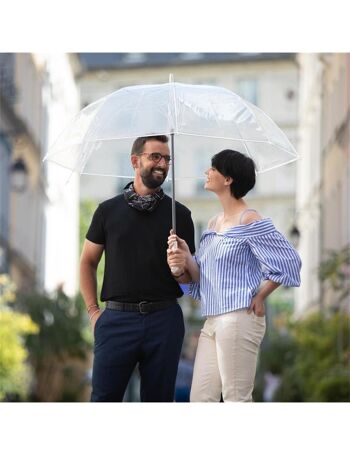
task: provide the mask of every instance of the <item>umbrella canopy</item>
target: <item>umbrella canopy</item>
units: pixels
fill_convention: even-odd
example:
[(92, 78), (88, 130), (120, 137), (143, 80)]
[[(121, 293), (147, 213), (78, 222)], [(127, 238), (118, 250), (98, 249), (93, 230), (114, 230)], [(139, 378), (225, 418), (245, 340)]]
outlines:
[(209, 166), (211, 156), (224, 148), (232, 148), (250, 156), (255, 161), (258, 172), (263, 172), (296, 160), (297, 156), (294, 148), (280, 128), (260, 109), (227, 89), (215, 86), (193, 85), (170, 82), (165, 84), (132, 86), (123, 88), (85, 107), (72, 121), (50, 149), (44, 160), (49, 160), (80, 174), (101, 175), (121, 177), (133, 177), (130, 161), (131, 146), (135, 138), (140, 136), (169, 135), (176, 138), (176, 178), (203, 178), (205, 169)]

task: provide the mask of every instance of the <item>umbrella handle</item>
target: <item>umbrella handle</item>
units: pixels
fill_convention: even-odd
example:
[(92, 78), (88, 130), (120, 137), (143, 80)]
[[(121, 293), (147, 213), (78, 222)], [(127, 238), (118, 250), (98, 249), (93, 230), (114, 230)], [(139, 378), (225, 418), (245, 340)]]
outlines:
[[(179, 275), (181, 271), (182, 270), (178, 267), (171, 267), (171, 273), (175, 275)], [(178, 246), (177, 243), (177, 241), (174, 241), (172, 244), (171, 248), (172, 250), (176, 250)]]

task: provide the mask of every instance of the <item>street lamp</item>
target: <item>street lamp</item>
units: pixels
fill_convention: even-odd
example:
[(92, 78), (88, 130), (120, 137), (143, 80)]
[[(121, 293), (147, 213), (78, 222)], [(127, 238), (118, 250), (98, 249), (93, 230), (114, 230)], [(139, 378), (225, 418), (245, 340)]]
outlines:
[(12, 163), (10, 167), (11, 183), (11, 187), (15, 192), (20, 193), (24, 192), (26, 190), (28, 182), (28, 170), (25, 162), (22, 158), (18, 158)]
[(294, 224), (290, 230), (289, 234), (290, 236), (291, 241), (294, 246), (297, 247), (300, 239), (300, 235), (301, 235), (299, 230), (297, 226)]

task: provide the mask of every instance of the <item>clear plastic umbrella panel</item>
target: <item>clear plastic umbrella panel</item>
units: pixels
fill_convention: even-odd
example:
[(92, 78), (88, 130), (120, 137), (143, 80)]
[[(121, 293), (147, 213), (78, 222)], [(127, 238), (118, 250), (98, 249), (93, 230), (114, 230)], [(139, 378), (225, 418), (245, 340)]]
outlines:
[[(282, 130), (260, 109), (229, 90), (222, 87), (176, 83), (172, 81), (164, 84), (131, 86), (123, 88), (89, 105), (79, 112), (50, 149), (44, 160), (48, 160), (80, 174), (112, 176), (133, 178), (133, 172), (130, 161), (130, 153), (133, 141), (139, 136), (167, 135), (171, 138), (170, 142), (172, 157), (172, 163), (169, 178), (172, 182), (173, 205), (175, 198), (175, 180), (188, 179), (204, 179), (204, 172), (210, 165), (212, 155), (224, 149), (229, 148), (237, 150), (253, 158), (260, 173), (297, 160), (297, 155), (294, 148)], [(175, 212), (173, 218), (173, 226), (175, 231)]]

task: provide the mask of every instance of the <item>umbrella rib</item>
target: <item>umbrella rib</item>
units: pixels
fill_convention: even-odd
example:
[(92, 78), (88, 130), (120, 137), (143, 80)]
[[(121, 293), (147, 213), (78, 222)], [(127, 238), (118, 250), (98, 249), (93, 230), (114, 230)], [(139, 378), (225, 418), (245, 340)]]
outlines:
[(239, 134), (241, 139), (240, 139), (243, 143), (245, 149), (248, 156), (249, 157), (252, 159), (252, 157), (250, 153), (246, 144), (246, 140), (244, 139), (243, 138), (240, 130), (238, 124), (237, 126), (237, 130)]
[[(86, 155), (83, 154), (82, 162), (79, 173), (76, 169), (79, 166), (74, 167), (73, 171), (77, 171), (80, 175), (82, 173), (84, 168), (85, 168), (87, 162), (91, 156), (94, 150), (94, 147), (91, 147), (91, 150), (89, 150), (84, 154)], [(95, 117), (95, 121), (91, 123), (89, 127), (85, 133), (84, 137), (85, 138), (89, 130), (93, 123), (96, 124), (92, 127), (94, 128), (99, 119), (99, 113), (104, 105), (106, 104), (108, 97), (109, 96), (104, 96), (104, 101), (99, 108), (96, 113)], [(84, 139), (83, 139), (82, 143), (84, 143), (84, 142), (88, 144), (89, 142), (96, 143), (96, 141), (84, 141)]]
[[(200, 137), (205, 137), (209, 138), (218, 139), (229, 140), (246, 142), (259, 143), (273, 145), (277, 145), (270, 141), (271, 140), (266, 141), (249, 139), (245, 139), (232, 137), (222, 136), (213, 136), (200, 134), (192, 133), (176, 133), (179, 135), (189, 136)], [(298, 156), (296, 152), (294, 153), (293, 153), (288, 150), (283, 146), (279, 144), (277, 146), (290, 155), (294, 157), (294, 156)]]
[[(209, 138), (216, 139), (231, 140), (235, 141), (267, 144), (272, 145), (277, 145), (270, 141), (266, 141), (249, 139), (243, 139), (240, 137), (215, 136), (193, 133), (177, 132), (175, 135), (182, 136), (188, 136)], [(89, 141), (85, 141), (86, 144), (89, 143), (109, 141), (116, 140), (121, 140), (134, 139), (139, 136), (134, 135), (132, 136), (126, 136), (105, 138), (97, 139)], [(172, 133), (168, 131), (162, 131), (164, 132), (144, 134), (140, 133), (139, 135), (144, 137), (158, 135), (167, 135)], [(290, 151), (283, 146), (278, 143), (278, 147), (280, 148), (288, 154), (292, 156), (297, 156), (297, 154)], [(57, 149), (53, 155), (57, 154), (61, 150), (65, 150), (65, 146), (60, 149)], [(82, 142), (78, 142), (80, 143), (72, 144), (72, 146), (77, 146), (82, 144)], [(46, 157), (53, 161), (49, 156)]]
[(214, 115), (214, 117), (217, 127), (220, 128), (220, 126), (216, 117), (216, 112), (213, 106), (211, 98), (210, 100), (209, 98), (210, 106)]
[(272, 170), (276, 169), (283, 166), (291, 163), (294, 162), (300, 158), (300, 156), (298, 155), (294, 155), (296, 156), (292, 159), (286, 162), (281, 163), (274, 166), (268, 167), (265, 169), (261, 171), (258, 171), (258, 173), (263, 173)]
[(136, 176), (132, 175), (126, 175), (112, 174), (96, 173), (86, 172), (82, 172), (82, 175), (97, 176), (113, 177), (118, 178), (128, 178), (132, 179)]
[[(252, 160), (253, 158), (247, 147), (246, 142), (253, 142), (248, 140), (244, 140), (242, 137), (243, 144), (248, 155)], [(245, 106), (249, 111), (253, 117), (254, 119), (255, 117), (255, 116), (249, 105), (246, 103), (244, 99), (240, 97)], [(238, 125), (237, 124), (237, 129), (241, 137), (241, 132)], [(268, 140), (267, 143), (272, 144), (269, 137), (267, 135)], [(254, 142), (262, 142), (265, 143), (265, 141), (254, 141)], [(259, 126), (261, 127), (260, 123)]]

